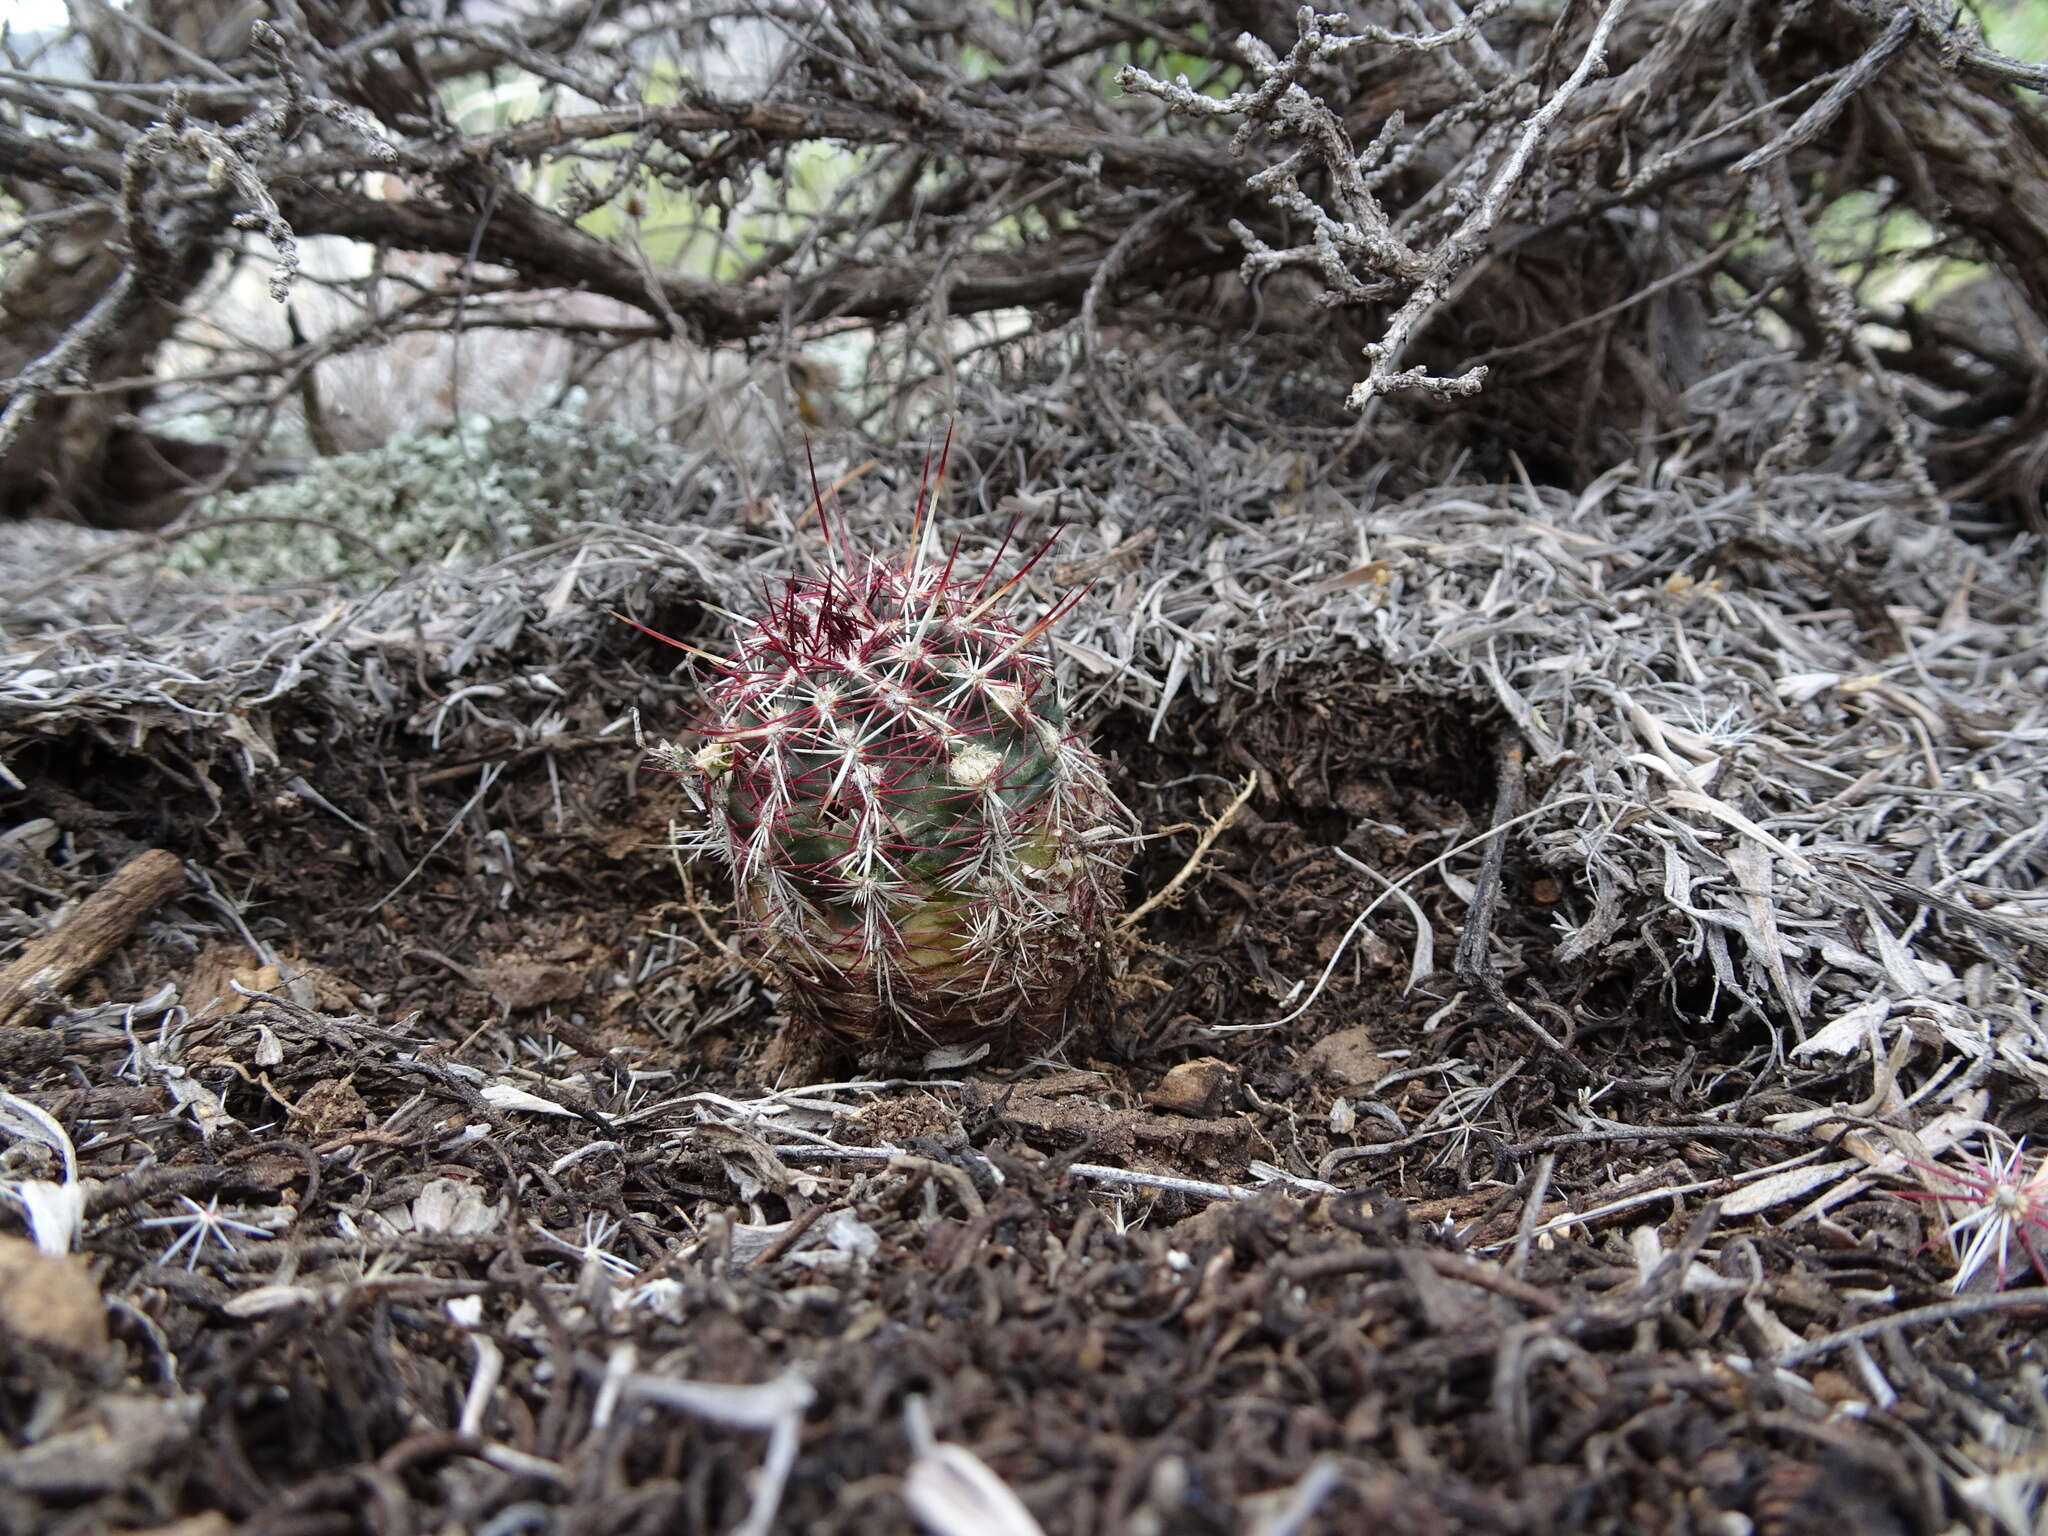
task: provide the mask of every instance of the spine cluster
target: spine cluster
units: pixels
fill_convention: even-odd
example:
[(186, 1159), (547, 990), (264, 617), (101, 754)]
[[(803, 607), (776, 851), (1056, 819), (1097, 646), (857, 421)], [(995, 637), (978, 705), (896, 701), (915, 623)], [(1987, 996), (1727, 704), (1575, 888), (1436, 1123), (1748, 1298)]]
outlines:
[(750, 942), (781, 984), (791, 1010), (853, 1043), (904, 1051), (998, 1039), (1042, 1040), (1058, 1033), (1080, 990), (1105, 969), (1131, 827), (1092, 750), (1066, 726), (1044, 637), (1073, 599), (1022, 629), (997, 610), (1011, 586), (956, 575), (953, 561), (922, 563), (914, 555), (899, 564), (843, 555), (833, 570), (781, 581), (706, 690), (702, 741), (686, 766), (702, 782), (708, 818), (696, 841), (729, 864)]

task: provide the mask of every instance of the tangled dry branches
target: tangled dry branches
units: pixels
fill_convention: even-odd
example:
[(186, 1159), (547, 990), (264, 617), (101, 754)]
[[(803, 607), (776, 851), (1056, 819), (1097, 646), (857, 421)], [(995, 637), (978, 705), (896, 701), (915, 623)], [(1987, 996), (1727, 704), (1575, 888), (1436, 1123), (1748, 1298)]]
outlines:
[[(2016, 92), (2042, 71), (1998, 54), (1942, 7), (1899, 0), (1835, 0), (1779, 13), (1735, 0), (1618, 0), (1560, 11), (1489, 0), (1468, 13), (1371, 2), (1327, 11), (1215, 0), (1138, 7), (575, 0), (424, 18), (381, 0), (308, 0), (253, 28), (231, 6), (134, 6), (14, 59), (0, 80), (0, 151), (19, 216), (9, 236), (9, 504), (103, 515), (137, 480), (109, 478), (107, 443), (173, 414), (240, 448), (199, 462), (151, 437), (156, 488), (247, 474), (259, 441), (331, 451), (335, 360), (432, 333), (495, 336), (498, 356), (552, 336), (561, 386), (613, 380), (660, 348), (743, 350), (789, 370), (807, 419), (893, 429), (923, 380), (993, 363), (1112, 365), (1193, 328), (1226, 349), (1287, 357), (1301, 411), (1340, 427), (1367, 413), (1342, 444), (1400, 460), (1419, 485), (1469, 449), (1562, 483), (1584, 483), (1644, 439), (1668, 447), (1699, 437), (1712, 380), (1760, 355), (1803, 354), (1819, 378), (1844, 359), (1862, 375), (1885, 469), (1918, 478), (1924, 492), (2037, 510), (2048, 405), (2048, 218), (2023, 190), (2048, 178), (2048, 133)], [(1776, 467), (1854, 468), (1873, 450), (1806, 400), (1782, 430)], [(242, 262), (269, 263), (286, 315), (223, 321)], [(94, 251), (68, 306), (29, 300), (76, 241)], [(179, 15), (212, 17), (205, 41), (170, 35)], [(92, 79), (63, 64), (60, 43), (90, 46)], [(340, 254), (301, 266), (321, 237)]]

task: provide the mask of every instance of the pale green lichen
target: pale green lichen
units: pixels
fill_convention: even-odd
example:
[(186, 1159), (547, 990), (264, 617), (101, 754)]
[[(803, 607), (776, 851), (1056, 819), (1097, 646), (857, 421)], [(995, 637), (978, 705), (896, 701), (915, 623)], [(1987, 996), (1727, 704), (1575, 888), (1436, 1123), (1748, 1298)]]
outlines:
[(639, 495), (675, 471), (683, 457), (676, 447), (611, 426), (557, 413), (529, 419), (466, 417), (456, 423), (410, 431), (373, 450), (317, 460), (298, 479), (213, 498), (193, 513), (195, 523), (219, 524), (175, 541), (164, 562), (185, 573), (249, 587), (322, 580), (351, 585), (373, 584), (421, 564), (493, 558), (555, 538), (569, 525), (615, 514), (622, 496)]

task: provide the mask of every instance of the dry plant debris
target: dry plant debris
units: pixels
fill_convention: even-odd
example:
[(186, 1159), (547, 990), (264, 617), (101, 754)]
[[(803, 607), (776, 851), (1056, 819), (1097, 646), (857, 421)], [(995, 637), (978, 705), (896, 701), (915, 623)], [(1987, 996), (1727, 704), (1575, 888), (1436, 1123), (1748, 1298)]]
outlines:
[(230, 0), (138, 0), (14, 46), (0, 122), (11, 199), (0, 474), (4, 508), (155, 525), (272, 469), (281, 445), (318, 458), (363, 445), (361, 423), (445, 418), (451, 395), (545, 408), (582, 394), (634, 424), (702, 422), (732, 389), (794, 397), (807, 421), (901, 431), (960, 366), (1043, 347), (1112, 375), (1195, 331), (1249, 365), (1297, 370), (1288, 407), (1393, 462), (1404, 491), (1435, 483), (1461, 455), (1515, 452), (1547, 478), (1581, 485), (1636, 452), (1636, 435), (1682, 444), (1701, 393), (1764, 383), (1748, 372), (1787, 346), (1852, 368), (1860, 387), (1823, 402), (1811, 371), (1717, 464), (1850, 472), (1871, 450), (1919, 489), (2038, 518), (2048, 354), (2048, 219), (2029, 190), (2048, 174), (2048, 143), (2022, 90), (2048, 83), (2043, 66), (2001, 55), (1962, 14), (1919, 0), (1822, 0), (1788, 9), (1721, 0), (1623, 0), (1551, 10), (1490, 0), (1442, 17), (1394, 0), (1306, 8), (1279, 0), (1180, 0), (1148, 10), (1087, 5), (825, 4), (799, 14), (769, 0), (505, 0), (490, 20), (370, 14), (348, 0), (310, 0), (254, 27)]
[[(1124, 546), (1146, 496), (1155, 534), (1073, 608), (1057, 650), (1148, 827), (1135, 889), (1168, 887), (1249, 776), (1256, 788), (1167, 904), (1151, 912), (1103, 1055), (990, 1077), (764, 1083), (771, 1005), (725, 948), (725, 887), (701, 867), (686, 897), (661, 849), (670, 803), (638, 778), (632, 722), (684, 718), (701, 677), (602, 610), (700, 639), (807, 535), (748, 531), (743, 504), (794, 521), (808, 497), (794, 464), (772, 489), (712, 466), (541, 553), (422, 571), (373, 594), (228, 598), (119, 561), (18, 606), (8, 636), (6, 764), (54, 827), (9, 843), (26, 935), (42, 898), (90, 890), (144, 803), (199, 880), (48, 1027), (81, 1080), (47, 1057), (15, 1082), (76, 1147), (77, 1170), (30, 1137), (11, 1176), (80, 1189), (77, 1235), (106, 1288), (115, 1347), (137, 1374), (121, 1414), (200, 1399), (234, 1411), (149, 1422), (143, 1451), (9, 1484), (15, 1518), (218, 1506), (255, 1530), (476, 1525), (535, 1504), (607, 1530), (654, 1518), (721, 1528), (855, 1530), (992, 1493), (949, 1452), (972, 1457), (1047, 1530), (1222, 1529), (1296, 1509), (1295, 1528), (1566, 1529), (1794, 1507), (1798, 1477), (1848, 1480), (1870, 1529), (2006, 1528), (2036, 1500), (2027, 1289), (1949, 1291), (1948, 1208), (1895, 1199), (2023, 1121), (2041, 1081), (2038, 871), (2040, 613), (2023, 571), (1946, 532), (1906, 483), (1786, 477), (1747, 492), (1618, 472), (1590, 493), (1468, 484), (1390, 504), (1287, 489), (1264, 446), (1205, 441), (1203, 495), (1260, 515), (1204, 524), (1171, 472), (1193, 445), (1166, 431), (1101, 443), (1003, 393), (962, 418), (962, 469), (945, 512), (969, 559), (1046, 511), (985, 466), (1039, 461), (1069, 492), (1061, 555), (1093, 562)], [(919, 469), (908, 450), (845, 492), (855, 536), (886, 545)], [(181, 980), (220, 945), (276, 979), (230, 1011), (188, 1012)], [(1522, 808), (1501, 824), (1483, 743), (1505, 731), (1527, 744)], [(1509, 1008), (1451, 960), (1483, 879), (1502, 884), (1479, 957)], [(53, 1385), (76, 1434), (116, 1409)], [(916, 1396), (935, 1437), (922, 1453), (899, 1414)]]
[[(0, 1213), (11, 1285), (0, 1322), (0, 1529), (271, 1533), (1000, 1530), (1063, 1532), (2033, 1532), (2048, 1489), (2036, 1155), (2048, 1093), (2048, 589), (2040, 533), (2048, 164), (2028, 66), (1918, 0), (1495, 5), (1054, 7), (580, 5), (356, 25), (328, 0), (302, 0), (245, 47), (195, 48), (143, 0), (93, 34), (105, 77), (84, 85), (17, 57), (0, 77), (0, 144), (22, 220), (9, 284), (8, 503), (162, 523), (128, 450), (151, 452), (206, 492), (347, 447), (331, 385), (364, 357), (463, 394), (479, 351), (628, 427), (673, 429), (610, 503), (354, 585), (249, 586), (180, 552), (261, 536), (217, 503), (139, 537), (27, 522), (0, 527), (0, 964), (63, 939), (150, 849), (180, 870), (0, 1025)], [(605, 614), (701, 645), (818, 546), (795, 436), (768, 453), (763, 378), (785, 376), (859, 543), (901, 549), (930, 418), (958, 418), (958, 465), (938, 514), (977, 568), (1006, 536), (1061, 541), (1016, 593), (1040, 613), (1089, 584), (1053, 637), (1053, 666), (1145, 832), (1127, 884), (1133, 954), (1101, 1038), (1065, 1057), (877, 1079), (776, 1032), (778, 1003), (732, 953), (735, 893), (712, 866), (675, 866), (637, 742), (700, 712), (705, 675)], [(203, 285), (251, 263), (307, 310), (244, 332), (204, 314)], [(719, 89), (692, 68), (733, 19), (775, 40), (748, 91)], [(458, 122), (447, 94), (486, 75), (536, 110)], [(795, 192), (820, 149), (860, 167), (821, 201)], [(166, 458), (175, 416), (210, 423), (213, 457)], [(322, 265), (318, 235), (374, 246), (366, 267)], [(654, 249), (657, 204), (690, 238)]]

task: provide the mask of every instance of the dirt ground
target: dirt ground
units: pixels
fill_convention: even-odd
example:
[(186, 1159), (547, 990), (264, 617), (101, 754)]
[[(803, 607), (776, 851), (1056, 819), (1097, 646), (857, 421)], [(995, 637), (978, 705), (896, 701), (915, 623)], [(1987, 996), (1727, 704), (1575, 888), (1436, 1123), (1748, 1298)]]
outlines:
[[(0, 531), (0, 1536), (1305, 1535), (2048, 1534), (2048, 983), (2048, 67), (2011, 55), (2000, 7), (1835, 3), (1033, 5), (78, 6), (90, 82), (7, 69)], [(870, 1061), (792, 1028), (740, 952), (722, 874), (673, 852), (686, 797), (648, 758), (696, 712), (692, 665), (626, 622), (718, 649), (773, 578), (822, 557), (823, 481), (849, 538), (913, 552), (940, 524), (967, 565), (1048, 553), (1002, 593), (1058, 623), (1047, 653), (1138, 827), (1120, 966), (1043, 1055)]]
[[(1119, 710), (1096, 733), (1153, 841), (1130, 874), (1132, 903), (1166, 882), (1248, 773), (1255, 793), (1177, 901), (1141, 923), (1107, 1024), (1046, 1060), (887, 1076), (777, 1034), (772, 1001), (726, 951), (723, 887), (703, 867), (681, 876), (661, 845), (681, 797), (600, 723), (621, 699), (586, 697), (545, 751), (454, 763), (417, 735), (278, 715), (278, 763), (256, 774), (74, 738), (15, 755), (7, 824), (54, 823), (54, 835), (9, 837), (2, 868), (22, 911), (53, 912), (146, 845), (195, 861), (212, 883), (157, 910), (57, 1020), (0, 1035), (8, 1085), (69, 1134), (84, 1189), (82, 1260), (43, 1259), (9, 1239), (0, 1423), (19, 1449), (0, 1473), (0, 1527), (22, 1533), (908, 1531), (915, 1506), (934, 1530), (1085, 1532), (1933, 1532), (2001, 1527), (1957, 1496), (1958, 1475), (1998, 1476), (1985, 1425), (2041, 1406), (2038, 1324), (2007, 1309), (1905, 1332), (1859, 1324), (1950, 1300), (1923, 1207), (1873, 1189), (1795, 1231), (1718, 1210), (1743, 1175), (1809, 1148), (1766, 1119), (1848, 1096), (1851, 1082), (1766, 1075), (1756, 1030), (1609, 969), (1546, 973), (1540, 936), (1575, 893), (1511, 856), (1500, 870), (1494, 941), (1532, 959), (1511, 981), (1534, 1038), (1442, 953), (1418, 983), (1400, 923), (1348, 948), (1312, 1007), (1293, 1009), (1289, 982), (1324, 968), (1380, 874), (1398, 879), (1494, 815), (1504, 722), (1483, 704), (1416, 698), (1354, 671), (1293, 675), (1279, 694), (1178, 711), (1169, 730)], [(1466, 922), (1441, 881), (1415, 884), (1438, 934)], [(8, 1153), (16, 1175), (55, 1158), (29, 1137)], [(463, 819), (489, 789), (490, 836)], [(142, 1002), (169, 981), (185, 1014)]]

